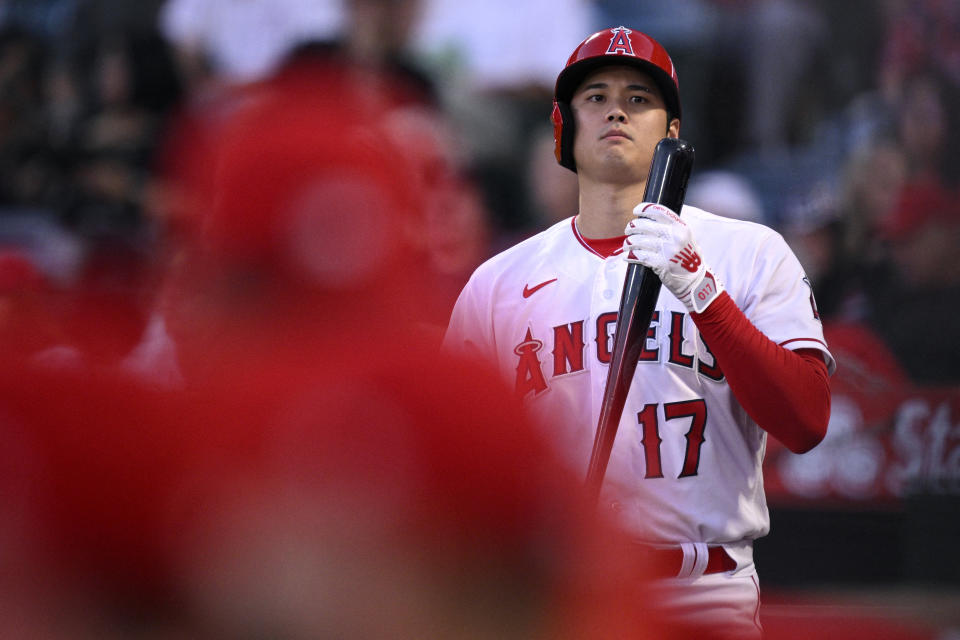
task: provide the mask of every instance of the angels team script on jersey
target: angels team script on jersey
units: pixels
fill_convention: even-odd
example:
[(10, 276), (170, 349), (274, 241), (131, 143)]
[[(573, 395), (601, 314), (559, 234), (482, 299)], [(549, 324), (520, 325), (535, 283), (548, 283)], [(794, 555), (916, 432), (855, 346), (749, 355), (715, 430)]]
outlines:
[[(549, 380), (585, 370), (584, 355), (588, 346), (584, 337), (584, 319), (555, 326), (543, 336), (536, 335), (530, 327), (512, 350), (517, 357), (515, 391), (522, 398), (531, 393), (538, 395), (549, 388)], [(670, 311), (669, 327), (660, 327), (661, 310), (653, 312), (652, 320), (639, 356), (638, 365), (661, 362), (661, 354), (668, 365), (696, 371), (710, 380), (722, 381), (724, 376), (707, 344), (699, 338), (711, 358), (709, 363), (684, 350), (684, 342), (690, 337), (684, 334), (688, 329), (687, 314), (679, 311)], [(594, 349), (597, 362), (609, 364), (612, 357), (611, 351), (618, 312), (609, 312), (597, 316), (595, 338), (588, 347)], [(552, 348), (544, 349), (545, 344), (552, 344)]]

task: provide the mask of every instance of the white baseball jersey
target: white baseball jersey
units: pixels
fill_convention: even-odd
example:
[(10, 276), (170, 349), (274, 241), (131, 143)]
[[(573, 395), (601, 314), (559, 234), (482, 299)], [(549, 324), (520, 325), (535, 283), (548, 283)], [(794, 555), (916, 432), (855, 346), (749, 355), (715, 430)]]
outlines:
[[(767, 533), (769, 525), (761, 468), (767, 436), (740, 406), (685, 307), (663, 286), (629, 392), (612, 451), (601, 500), (618, 512), (626, 528), (640, 540), (652, 543), (702, 542), (718, 544), (752, 540)], [(445, 348), (472, 351), (492, 360), (576, 470), (585, 475), (601, 408), (619, 306), (627, 265), (620, 251), (605, 259), (582, 240), (571, 217), (491, 258), (474, 272), (456, 303), (444, 341)], [(687, 205), (681, 213), (701, 248), (704, 259), (751, 322), (771, 340), (790, 349), (810, 348), (822, 351), (831, 374), (836, 365), (825, 343), (809, 283), (799, 262), (779, 233), (755, 223), (720, 217)]]

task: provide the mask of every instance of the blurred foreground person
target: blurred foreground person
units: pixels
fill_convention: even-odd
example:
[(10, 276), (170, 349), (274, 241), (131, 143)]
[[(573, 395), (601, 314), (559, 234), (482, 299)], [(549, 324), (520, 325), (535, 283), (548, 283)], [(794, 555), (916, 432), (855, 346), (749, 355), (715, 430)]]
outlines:
[(2, 634), (54, 638), (683, 638), (645, 613), (645, 561), (584, 506), (579, 481), (562, 470), (493, 373), (474, 361), (437, 355), (434, 336), (420, 330), (418, 311), (426, 301), (416, 234), (427, 194), (412, 189), (406, 172), (412, 162), (382, 126), (393, 95), (382, 79), (324, 65), (308, 65), (253, 89), (235, 114), (207, 139), (193, 137), (174, 147), (172, 175), (188, 207), (179, 213), (178, 245), (162, 307), (185, 383), (177, 389), (159, 388), (107, 369), (0, 371), (0, 494), (8, 497), (0, 561), (0, 602)]

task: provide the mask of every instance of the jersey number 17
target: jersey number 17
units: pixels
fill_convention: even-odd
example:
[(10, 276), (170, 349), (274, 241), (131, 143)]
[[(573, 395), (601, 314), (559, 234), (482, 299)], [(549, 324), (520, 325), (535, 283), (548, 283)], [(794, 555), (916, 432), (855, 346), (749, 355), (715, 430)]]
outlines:
[[(691, 418), (690, 427), (685, 435), (686, 449), (683, 466), (678, 478), (688, 477), (697, 475), (700, 458), (701, 449), (705, 439), (704, 433), (707, 419), (707, 408), (704, 399), (691, 400), (664, 404), (662, 409), (666, 421)], [(664, 478), (662, 468), (660, 427), (658, 411), (659, 403), (645, 405), (637, 415), (638, 422), (642, 432), (642, 444), (644, 448), (646, 467), (645, 478)]]

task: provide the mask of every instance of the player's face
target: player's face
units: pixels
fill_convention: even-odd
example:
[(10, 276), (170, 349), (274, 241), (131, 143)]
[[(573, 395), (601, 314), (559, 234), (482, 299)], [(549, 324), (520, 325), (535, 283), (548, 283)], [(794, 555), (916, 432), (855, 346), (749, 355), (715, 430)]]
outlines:
[(576, 129), (574, 144), (574, 156), (579, 175), (603, 182), (642, 181), (646, 179), (656, 144), (664, 137), (678, 137), (679, 121), (675, 119), (668, 124), (665, 102), (657, 85), (648, 74), (629, 66), (611, 66), (602, 68), (588, 75), (574, 94), (571, 103), (575, 115)]

